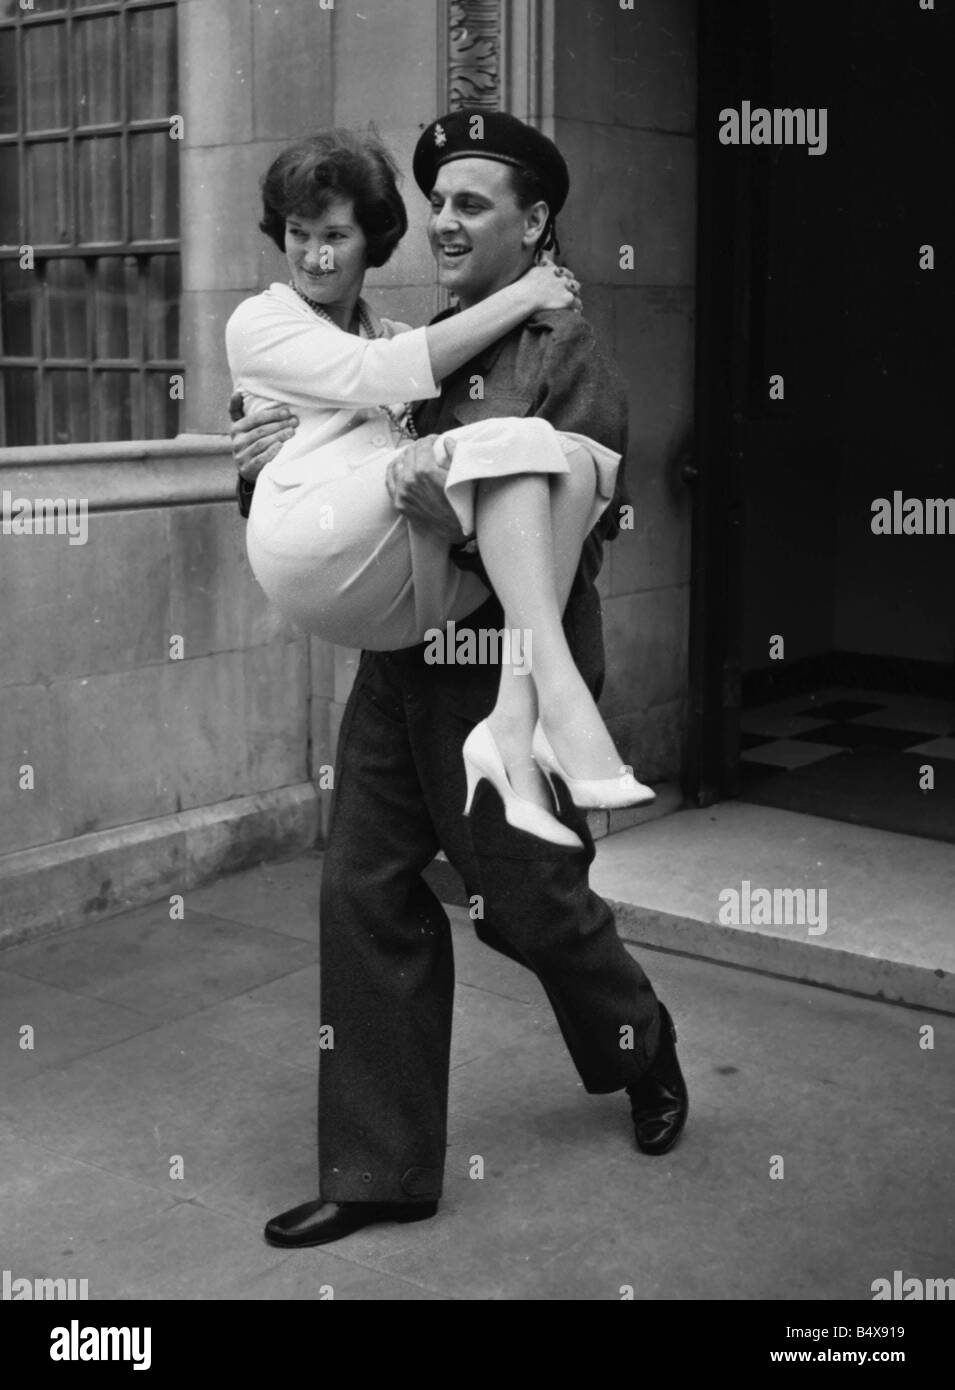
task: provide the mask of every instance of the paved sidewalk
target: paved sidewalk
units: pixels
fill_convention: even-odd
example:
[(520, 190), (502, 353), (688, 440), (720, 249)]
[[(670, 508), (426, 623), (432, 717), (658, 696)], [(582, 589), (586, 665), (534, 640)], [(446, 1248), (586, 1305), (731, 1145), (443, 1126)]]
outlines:
[[(691, 1097), (689, 1129), (672, 1154), (655, 1160), (635, 1151), (624, 1096), (586, 1096), (534, 977), (477, 943), (463, 911), (453, 912), (458, 979), (453, 1056), (452, 1117), (445, 1198), (435, 1220), (408, 1227), (374, 1227), (331, 1247), (288, 1254), (265, 1246), (260, 1231), (266, 1217), (314, 1194), (318, 967), (316, 923), (320, 858), (308, 856), (288, 864), (263, 866), (186, 894), (184, 921), (171, 920), (166, 902), (0, 953), (0, 1130), (2, 1265), (15, 1277), (86, 1277), (91, 1298), (249, 1299), (318, 1298), (329, 1285), (338, 1299), (619, 1299), (625, 1285), (640, 1299), (868, 1299), (877, 1277), (955, 1277), (955, 1213), (950, 1179), (953, 1126), (952, 1072), (955, 1020), (648, 949), (635, 949), (676, 1018)], [(934, 1049), (918, 1045), (924, 1026), (934, 1027)], [(25, 1027), (35, 1030), (32, 1051), (18, 1045)], [(474, 1156), (483, 1158), (484, 1178), (469, 1177)], [(782, 1156), (784, 1177), (770, 1178), (774, 1156)]]

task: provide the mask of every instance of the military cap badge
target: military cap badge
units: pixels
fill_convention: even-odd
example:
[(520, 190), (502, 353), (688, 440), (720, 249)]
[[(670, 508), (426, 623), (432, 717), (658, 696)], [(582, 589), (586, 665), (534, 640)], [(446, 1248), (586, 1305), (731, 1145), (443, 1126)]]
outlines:
[(445, 145), (447, 141), (447, 137), (443, 127), (440, 123), (437, 123), (434, 132), (434, 141), (436, 146), (441, 147)]

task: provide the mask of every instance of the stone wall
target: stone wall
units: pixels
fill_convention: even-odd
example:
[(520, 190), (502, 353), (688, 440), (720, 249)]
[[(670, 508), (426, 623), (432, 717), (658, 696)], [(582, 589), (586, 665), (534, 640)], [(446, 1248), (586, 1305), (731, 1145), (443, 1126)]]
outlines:
[(72, 499), (77, 520), (73, 534), (5, 534), (0, 545), (0, 641), (4, 653), (0, 689), (0, 938), (23, 937), (35, 930), (97, 917), (160, 894), (180, 892), (229, 867), (315, 844), (327, 793), (321, 790), (321, 712), (334, 690), (330, 662), (269, 611), (247, 568), (241, 522), (231, 500), (235, 475), (221, 439), (184, 436), (148, 444), (6, 450), (0, 462), (0, 488), (18, 515), (20, 499)]

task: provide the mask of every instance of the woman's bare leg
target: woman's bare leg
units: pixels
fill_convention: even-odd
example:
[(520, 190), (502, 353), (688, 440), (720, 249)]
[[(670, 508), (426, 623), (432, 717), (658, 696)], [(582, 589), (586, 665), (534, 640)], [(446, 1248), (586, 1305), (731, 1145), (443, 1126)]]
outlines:
[(573, 660), (563, 631), (562, 615), (578, 564), (594, 498), (594, 466), (588, 454), (570, 455), (571, 473), (557, 476), (521, 475), (481, 481), (477, 488), (476, 527), (481, 555), (487, 574), (504, 609), (506, 629), (530, 635), (531, 675), (512, 664), (503, 666), (498, 700), (488, 720), (516, 791), (543, 806), (553, 807), (546, 784), (530, 753), (530, 739), (538, 715), (555, 752), (571, 777), (612, 778), (620, 774), (622, 762), (588, 689)]

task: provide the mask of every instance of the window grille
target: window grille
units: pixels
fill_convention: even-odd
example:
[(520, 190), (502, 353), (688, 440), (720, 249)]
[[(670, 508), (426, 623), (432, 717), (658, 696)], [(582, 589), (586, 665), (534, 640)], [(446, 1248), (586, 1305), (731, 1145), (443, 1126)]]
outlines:
[(8, 446), (169, 437), (178, 432), (179, 328), (180, 298), (178, 148), (172, 120), (177, 114), (176, 5), (167, 0), (0, 0), (0, 443)]

